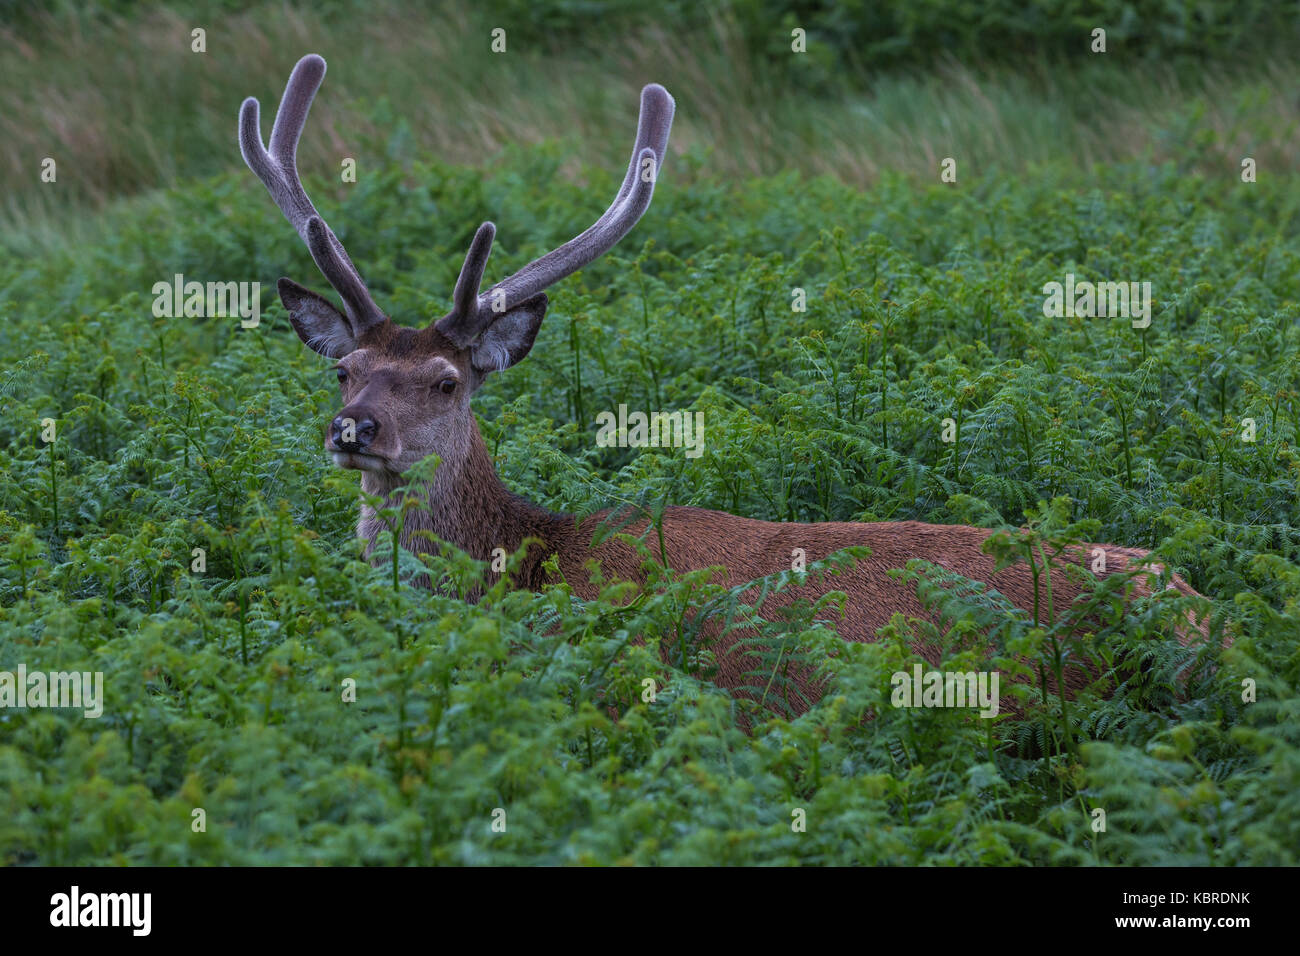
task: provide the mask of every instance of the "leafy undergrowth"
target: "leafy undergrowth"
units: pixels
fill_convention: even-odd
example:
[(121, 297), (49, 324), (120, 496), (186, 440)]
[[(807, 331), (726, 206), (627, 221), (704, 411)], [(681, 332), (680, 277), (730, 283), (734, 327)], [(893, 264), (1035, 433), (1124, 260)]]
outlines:
[[(1169, 624), (1195, 601), (1142, 601), (1120, 616), (1115, 593), (1067, 639), (1064, 653), (1100, 662), (1103, 680), (1068, 704), (1025, 688), (1022, 717), (889, 707), (890, 675), (914, 665), (908, 642), (923, 634), (945, 647), (945, 670), (982, 667), (969, 639), (973, 622), (997, 625), (997, 661), (1007, 669), (1059, 664), (1063, 634), (1006, 613), (997, 598), (920, 561), (901, 571), (945, 617), (945, 627), (896, 618), (874, 645), (841, 642), (834, 600), (768, 622), (757, 688), (777, 687), (790, 659), (825, 665), (829, 694), (806, 714), (737, 727), (745, 704), (713, 686), (700, 623), (742, 607), (703, 574), (666, 574), (644, 598), (494, 591), (477, 606), (410, 587), (362, 561), (354, 537), (357, 476), (333, 470), (319, 444), (337, 395), (327, 362), (302, 348), (272, 290), (281, 273), (321, 285), (306, 252), (247, 173), (116, 207), (110, 242), (0, 265), (0, 471), (0, 670), (104, 672), (105, 711), (0, 709), (0, 859), (7, 863), (604, 863), (1295, 864), (1300, 841), (1300, 500), (1298, 496), (1300, 191), (1284, 176), (1249, 185), (1184, 176), (1176, 166), (1102, 169), (1107, 191), (1078, 192), (1058, 173), (921, 190), (892, 179), (867, 195), (832, 181), (779, 177), (725, 185), (684, 161), (670, 168), (642, 225), (613, 254), (560, 285), (531, 358), (489, 382), (475, 400), (485, 437), (510, 487), (553, 509), (586, 513), (613, 503), (702, 505), (769, 520), (923, 520), (1029, 528), (1048, 543), (1075, 536), (1155, 549), (1209, 600), (1212, 633), (1231, 628), (1233, 647), (1181, 648)], [(561, 181), (557, 150), (507, 157), (487, 173), (424, 165), (312, 191), (393, 318), (410, 325), (441, 316), (473, 227), (493, 217), (501, 235), (491, 269), (499, 276), (586, 227), (597, 210), (589, 192)], [(704, 411), (705, 454), (597, 447), (595, 414), (618, 407)], [(188, 279), (263, 282), (264, 316), (253, 330), (227, 318), (154, 318), (151, 287), (179, 272)], [(1044, 318), (1042, 286), (1072, 271), (1079, 279), (1152, 282), (1156, 303), (1149, 329), (1118, 318)], [(464, 583), (474, 564), (455, 554), (431, 559), (436, 576)], [(613, 178), (590, 174), (597, 195), (613, 194)]]

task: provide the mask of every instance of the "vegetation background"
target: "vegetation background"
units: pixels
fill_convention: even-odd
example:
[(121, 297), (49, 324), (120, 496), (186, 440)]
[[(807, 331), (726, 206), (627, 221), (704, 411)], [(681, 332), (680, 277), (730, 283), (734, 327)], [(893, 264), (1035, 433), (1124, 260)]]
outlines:
[[(1255, 2), (685, 3), (490, 0), (484, 3), (64, 3), (38, 10), (0, 1), (0, 535), (0, 669), (104, 671), (108, 701), (98, 721), (71, 710), (0, 710), (0, 861), (10, 864), (531, 863), (1295, 864), (1300, 850), (1300, 396), (1297, 4)], [(1049, 541), (1078, 536), (1155, 548), (1209, 599), (1215, 635), (1231, 627), (1234, 647), (1183, 650), (1168, 636), (1170, 602), (1118, 605), (1070, 653), (1143, 656), (1141, 673), (1117, 672), (1066, 709), (1031, 695), (1025, 720), (887, 707), (890, 673), (911, 667), (907, 641), (930, 626), (898, 619), (875, 645), (844, 644), (832, 605), (768, 623), (760, 686), (776, 686), (791, 657), (825, 662), (832, 693), (797, 720), (776, 699), (751, 735), (736, 729), (738, 702), (713, 686), (697, 623), (737, 606), (703, 575), (669, 574), (641, 601), (498, 592), (477, 606), (415, 590), (361, 561), (353, 533), (358, 482), (322, 456), (319, 431), (336, 398), (327, 363), (301, 347), (272, 291), (280, 274), (323, 287), (307, 254), (239, 157), (234, 118), (246, 94), (273, 110), (293, 62), (309, 51), (331, 63), (299, 151), (308, 189), (395, 320), (413, 325), (442, 314), (472, 229), (490, 217), (500, 228), (493, 270), (512, 270), (590, 223), (622, 176), (639, 86), (662, 81), (679, 102), (669, 159), (648, 217), (611, 255), (559, 285), (533, 356), (485, 386), (475, 404), (506, 483), (549, 508), (585, 512), (616, 502), (697, 504), (770, 520), (922, 520), (1018, 527)], [(1022, 656), (1049, 668), (1062, 639), (931, 567), (906, 572), (950, 620), (940, 634), (952, 670), (980, 666), (965, 640), (974, 621), (995, 624), (1003, 669)], [(704, 456), (595, 447), (595, 413), (619, 405), (706, 412)], [(1157, 307), (1148, 330), (1119, 319), (1044, 319), (1042, 285), (1064, 276), (1153, 283)], [(150, 288), (178, 273), (200, 280), (262, 282), (263, 320), (154, 318)], [(449, 553), (434, 573), (468, 581), (473, 562)], [(1192, 669), (1187, 700), (1171, 693), (1174, 671)], [(942, 158), (957, 159), (957, 183), (938, 183)], [(945, 417), (961, 425), (955, 445), (938, 441)], [(489, 52), (491, 28), (507, 30), (507, 53)], [(1089, 52), (1094, 27), (1107, 29), (1107, 53)], [(806, 313), (789, 308), (794, 286), (809, 290)], [(793, 28), (807, 30), (807, 54), (790, 52)], [(357, 183), (338, 180), (345, 157), (357, 160)], [(207, 549), (206, 572), (190, 572), (192, 548)], [(653, 704), (640, 700), (647, 675), (662, 686)], [(1258, 163), (1258, 182), (1242, 182), (1242, 158)], [(44, 157), (57, 160), (57, 182), (40, 180)]]

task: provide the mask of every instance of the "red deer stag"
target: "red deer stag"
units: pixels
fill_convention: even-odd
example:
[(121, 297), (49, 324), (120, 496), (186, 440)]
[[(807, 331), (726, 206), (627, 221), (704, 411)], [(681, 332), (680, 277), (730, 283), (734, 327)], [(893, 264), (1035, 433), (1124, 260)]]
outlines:
[[(596, 596), (587, 563), (598, 558), (606, 579), (644, 580), (641, 558), (616, 537), (592, 548), (593, 533), (605, 513), (582, 520), (548, 511), (510, 492), (499, 479), (476, 424), (469, 399), (490, 373), (507, 369), (529, 354), (548, 306), (545, 289), (604, 254), (630, 231), (648, 207), (664, 160), (675, 103), (663, 87), (649, 84), (642, 92), (637, 134), (626, 176), (612, 204), (589, 229), (479, 294), (496, 227), (485, 221), (474, 235), (454, 289), (452, 311), (423, 329), (396, 326), (377, 306), (345, 250), (304, 193), (296, 167), (296, 145), (327, 65), (311, 54), (298, 62), (289, 78), (267, 149), (262, 143), (257, 99), (243, 102), (238, 130), (242, 155), (305, 242), (320, 270), (344, 302), (344, 311), (288, 278), (279, 279), (278, 292), (299, 337), (309, 348), (336, 361), (343, 406), (330, 425), (326, 448), (338, 466), (361, 470), (361, 487), (371, 495), (386, 496), (403, 483), (403, 472), (434, 452), (442, 462), (422, 493), (427, 509), (410, 514), (401, 544), (415, 554), (435, 549), (424, 530), (486, 562), (497, 547), (513, 554), (527, 538), (538, 541), (512, 583), (537, 590), (547, 583), (542, 561), (555, 554), (564, 577), (583, 598)], [(774, 523), (691, 507), (670, 507), (662, 515), (662, 543), (669, 567), (681, 571), (723, 564), (728, 587), (788, 569), (796, 547), (812, 562), (854, 545), (869, 547), (871, 556), (844, 572), (795, 587), (778, 599), (816, 598), (833, 588), (847, 593), (846, 613), (837, 628), (851, 640), (870, 641), (895, 612), (935, 621), (910, 587), (887, 574), (916, 556), (993, 587), (1019, 608), (1035, 607), (1032, 569), (1021, 562), (997, 571), (994, 557), (981, 550), (989, 529), (919, 523)], [(748, 654), (728, 652), (738, 637), (733, 630), (713, 648), (718, 661), (717, 683), (732, 690), (744, 684)], [(1108, 574), (1122, 571), (1147, 557), (1143, 550), (1105, 545)], [(1059, 609), (1080, 596), (1080, 585), (1065, 575), (1053, 575), (1054, 600)], [(363, 506), (358, 531), (372, 549), (384, 527), (371, 508)], [(821, 688), (801, 672), (794, 682), (813, 700)], [(931, 646), (916, 646), (918, 654), (935, 664), (939, 651)], [(1066, 685), (1080, 684), (1088, 675), (1070, 673)], [(643, 519), (624, 530), (641, 533), (649, 523)], [(1150, 583), (1139, 577), (1135, 591), (1149, 594)], [(1175, 577), (1173, 586), (1187, 595), (1196, 593)]]

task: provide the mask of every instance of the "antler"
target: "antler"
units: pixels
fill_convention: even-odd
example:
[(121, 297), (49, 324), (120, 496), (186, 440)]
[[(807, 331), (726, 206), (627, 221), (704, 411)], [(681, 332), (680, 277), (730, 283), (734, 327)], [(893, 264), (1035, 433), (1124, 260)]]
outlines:
[(284, 215), (306, 243), (319, 269), (344, 301), (349, 319), (356, 333), (387, 320), (375, 303), (343, 246), (316, 210), (303, 189), (296, 166), (296, 148), (312, 102), (327, 69), (323, 57), (310, 53), (298, 61), (289, 79), (275, 119), (268, 152), (261, 139), (259, 101), (252, 97), (245, 99), (240, 109), (239, 134), (241, 152), (248, 166), (261, 180)]
[(642, 91), (637, 135), (627, 173), (619, 192), (605, 213), (586, 231), (524, 267), (479, 296), (478, 292), (495, 233), (495, 226), (490, 222), (483, 223), (475, 234), (456, 284), (453, 311), (437, 322), (436, 327), (461, 348), (470, 346), (496, 318), (603, 255), (629, 232), (649, 206), (658, 174), (662, 167), (674, 111), (674, 100), (662, 86), (650, 83)]

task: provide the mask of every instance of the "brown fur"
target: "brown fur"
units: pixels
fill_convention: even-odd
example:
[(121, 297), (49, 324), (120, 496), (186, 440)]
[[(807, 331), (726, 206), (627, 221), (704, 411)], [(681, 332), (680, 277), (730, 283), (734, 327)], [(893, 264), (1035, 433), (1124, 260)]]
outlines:
[[(937, 622), (936, 615), (922, 607), (912, 586), (892, 579), (887, 573), (917, 556), (995, 588), (1020, 609), (1033, 609), (1034, 587), (1029, 568), (1023, 562), (995, 572), (995, 559), (980, 549), (990, 530), (907, 521), (883, 523), (773, 523), (698, 508), (674, 507), (665, 511), (662, 524), (668, 566), (678, 572), (725, 564), (720, 583), (731, 586), (790, 569), (792, 550), (801, 547), (810, 563), (851, 545), (869, 546), (871, 555), (848, 571), (768, 597), (763, 616), (799, 597), (814, 600), (832, 589), (847, 592), (845, 615), (834, 623), (843, 638), (870, 642), (895, 613)], [(645, 581), (641, 556), (628, 544), (615, 538), (591, 549), (592, 535), (608, 513), (600, 513), (578, 523), (572, 515), (553, 514), (508, 491), (499, 479), (471, 415), (464, 458), (445, 461), (424, 494), (429, 510), (410, 513), (402, 545), (417, 554), (434, 548), (419, 532), (430, 531), (480, 560), (489, 560), (495, 547), (512, 554), (529, 538), (539, 539), (513, 584), (535, 590), (549, 584), (540, 566), (546, 557), (556, 553), (561, 574), (579, 596), (591, 600), (599, 592), (586, 565), (595, 558), (605, 580)], [(719, 662), (715, 682), (731, 691), (747, 682), (742, 676), (755, 665), (753, 658), (732, 649), (743, 632), (733, 632), (712, 648)], [(1109, 575), (1143, 563), (1147, 551), (1104, 544)], [(1052, 574), (1053, 605), (1058, 614), (1080, 595), (1078, 583), (1058, 568)], [(806, 670), (797, 669), (790, 675), (802, 694), (815, 702), (825, 689)], [(369, 494), (386, 494), (403, 479), (366, 472), (361, 485)], [(364, 509), (358, 533), (373, 544), (382, 527), (369, 509)], [(1067, 692), (1072, 693), (1096, 676), (1080, 667), (1066, 672)], [(918, 641), (912, 650), (931, 664), (939, 663), (941, 649)], [(1191, 625), (1178, 632), (1184, 645), (1204, 631)], [(1150, 594), (1151, 581), (1139, 576), (1134, 593)], [(648, 524), (643, 518), (622, 530), (640, 535)], [(1196, 593), (1176, 576), (1172, 585), (1185, 595)], [(658, 536), (653, 532), (644, 539), (657, 554)], [(1085, 559), (1095, 545), (1087, 545), (1071, 559)], [(797, 698), (790, 701), (796, 714), (805, 709)], [(1014, 700), (1004, 696), (1003, 706), (1015, 709)], [(665, 661), (674, 648), (663, 646)]]

